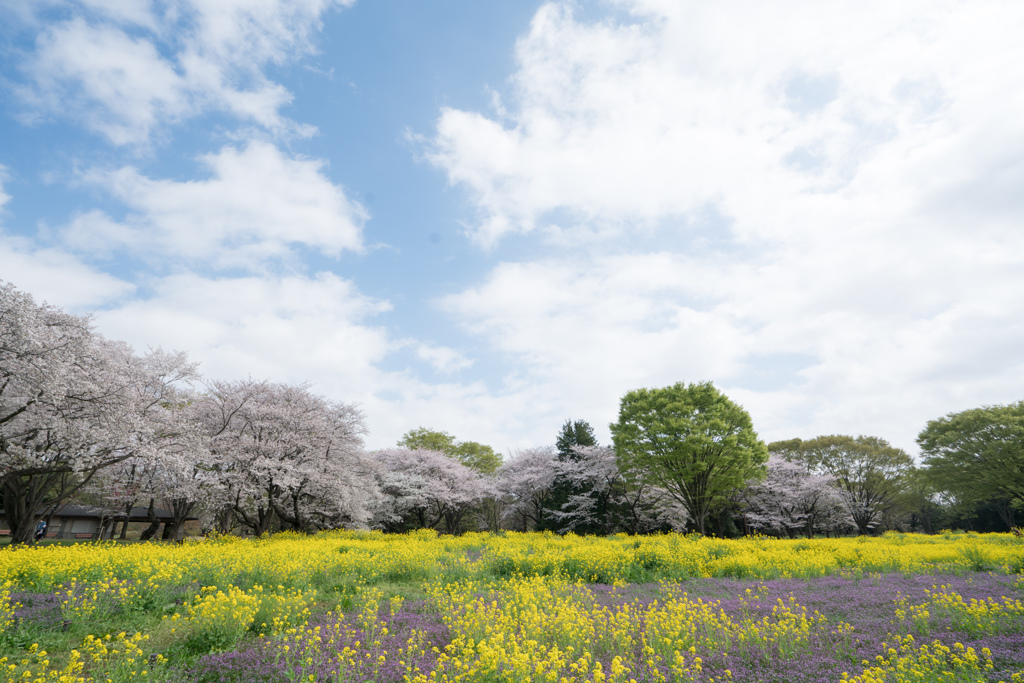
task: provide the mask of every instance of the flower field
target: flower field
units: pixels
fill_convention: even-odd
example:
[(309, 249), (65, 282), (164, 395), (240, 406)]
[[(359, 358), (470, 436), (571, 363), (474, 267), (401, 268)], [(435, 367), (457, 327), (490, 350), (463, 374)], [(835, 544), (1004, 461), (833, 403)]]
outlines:
[(758, 538), (724, 540), (676, 535), (601, 538), (528, 534), (440, 536), (428, 531), (396, 536), (365, 532), (333, 532), (310, 536), (282, 534), (260, 540), (210, 539), (175, 545), (109, 543), (37, 547), (0, 552), (0, 681), (411, 681), (549, 681), (553, 683), (679, 681), (1023, 681), (1024, 674), (1024, 540), (1008, 534), (887, 535), (876, 538), (789, 540)]

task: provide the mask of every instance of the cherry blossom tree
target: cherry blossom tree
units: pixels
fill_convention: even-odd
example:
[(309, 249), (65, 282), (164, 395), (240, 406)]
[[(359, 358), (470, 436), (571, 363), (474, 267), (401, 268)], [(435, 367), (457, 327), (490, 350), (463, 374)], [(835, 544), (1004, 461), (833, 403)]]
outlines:
[(812, 538), (816, 529), (830, 530), (844, 518), (852, 526), (852, 519), (845, 512), (843, 493), (834, 486), (833, 479), (829, 476), (811, 472), (804, 463), (790, 460), (774, 452), (768, 459), (766, 479), (756, 483), (746, 490), (743, 497), (745, 506), (744, 517), (750, 527), (778, 534), (785, 534), (792, 538), (800, 531), (808, 538)]
[(362, 413), (353, 405), (329, 401), (310, 392), (306, 386), (244, 380), (232, 382), (211, 382), (197, 409), (209, 440), (212, 470), (217, 473), (223, 500), (240, 522), (258, 536), (270, 530), (276, 518), (293, 529), (308, 531), (329, 526), (366, 524), (377, 493), (372, 466), (363, 455), (362, 436), (365, 431)]
[[(140, 501), (149, 500), (151, 509), (156, 498), (161, 496), (172, 510), (182, 506), (170, 502), (179, 491), (171, 472), (197, 470), (206, 452), (204, 438), (194, 412), (193, 405), (196, 397), (191, 387), (199, 378), (196, 364), (190, 362), (185, 352), (168, 352), (158, 349), (139, 357), (126, 350), (118, 357), (126, 366), (123, 371), (137, 379), (124, 389), (144, 429), (134, 431), (131, 436), (135, 444), (130, 457), (98, 472), (87, 490), (112, 509), (112, 520), (122, 516), (121, 538), (125, 538), (131, 510)], [(171, 528), (179, 538), (184, 517), (192, 514), (198, 505), (198, 500), (183, 511), (180, 519), (176, 518)]]
[(465, 516), (485, 498), (495, 494), (489, 478), (440, 451), (428, 449), (393, 448), (376, 451), (373, 456), (379, 465), (381, 487), (390, 500), (389, 521), (393, 523), (400, 520), (419, 528), (434, 528), (443, 523), (445, 532), (453, 534), (461, 532)]
[(54, 307), (36, 304), (31, 297), (8, 284), (0, 285), (0, 478), (5, 514), (11, 528), (12, 544), (28, 543), (39, 512), (50, 513), (90, 483), (99, 471), (135, 457), (149, 457), (161, 437), (160, 424), (166, 406), (152, 391), (157, 387), (167, 388), (195, 373), (183, 355), (154, 353), (140, 359), (124, 343), (107, 341), (92, 331), (88, 318), (70, 315)]
[(870, 533), (879, 525), (884, 516), (899, 505), (908, 479), (914, 470), (914, 460), (901, 449), (892, 446), (885, 440), (877, 437), (832, 435), (799, 442), (795, 454), (814, 471), (831, 477), (843, 494), (843, 500), (860, 534)]
[(548, 511), (550, 495), (558, 473), (557, 466), (558, 462), (556, 449), (549, 447), (535, 447), (518, 451), (513, 457), (499, 468), (496, 474), (496, 486), (504, 502), (503, 520), (525, 531), (542, 523)]
[(560, 533), (585, 531), (607, 534), (623, 531), (634, 534), (651, 532), (660, 529), (684, 530), (688, 519), (685, 509), (666, 491), (650, 483), (650, 478), (643, 473), (621, 467), (612, 448), (599, 446), (575, 446), (573, 458), (561, 459), (556, 464), (558, 477), (572, 492), (560, 509), (550, 511)]

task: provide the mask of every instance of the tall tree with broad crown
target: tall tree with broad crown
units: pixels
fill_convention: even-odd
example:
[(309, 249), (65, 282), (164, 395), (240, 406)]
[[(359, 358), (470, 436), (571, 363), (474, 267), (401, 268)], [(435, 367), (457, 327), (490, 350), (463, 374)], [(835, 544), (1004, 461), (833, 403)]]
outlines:
[(844, 501), (860, 534), (866, 534), (877, 527), (884, 515), (899, 504), (907, 478), (912, 472), (914, 466), (912, 458), (901, 449), (892, 446), (880, 437), (831, 435), (800, 442), (798, 452), (800, 458), (813, 470), (831, 477), (844, 495)]
[(1014, 506), (1024, 504), (1024, 400), (1013, 404), (988, 406), (950, 414), (936, 420), (929, 421), (917, 438), (930, 479), (939, 490), (947, 492), (972, 505), (988, 502), (993, 503), (1006, 525), (1011, 528), (1015, 526)]
[(87, 318), (70, 315), (48, 304), (37, 305), (32, 298), (8, 284), (0, 284), (0, 490), (13, 544), (30, 543), (37, 518), (50, 512), (88, 485), (99, 471), (135, 457), (153, 457), (165, 435), (168, 412), (162, 397), (175, 382), (195, 378), (195, 369), (182, 354), (152, 353), (141, 359), (124, 343), (109, 341), (94, 333)]
[(618, 422), (610, 425), (616, 452), (622, 467), (642, 472), (683, 506), (698, 531), (703, 534), (709, 514), (731, 493), (745, 486), (749, 480), (761, 477), (768, 457), (767, 448), (754, 431), (749, 414), (719, 391), (709, 382), (686, 384), (680, 383), (660, 389), (640, 389), (629, 392), (621, 399)]
[(403, 520), (418, 528), (434, 528), (443, 523), (445, 532), (452, 534), (462, 533), (466, 514), (487, 497), (493, 496), (495, 492), (489, 479), (439, 450), (395, 448), (376, 451), (370, 456), (378, 462), (382, 489), (390, 502), (381, 522), (387, 523)]

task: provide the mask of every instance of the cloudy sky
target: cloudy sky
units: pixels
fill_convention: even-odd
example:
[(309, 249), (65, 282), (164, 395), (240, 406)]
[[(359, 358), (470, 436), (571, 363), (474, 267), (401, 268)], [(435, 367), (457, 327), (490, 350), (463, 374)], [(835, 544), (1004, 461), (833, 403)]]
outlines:
[(747, 409), (764, 440), (840, 433), (878, 435), (910, 451), (924, 422), (952, 411), (1024, 398), (1024, 3), (980, 0), (788, 3), (637, 0), (566, 2), (439, 0), (169, 0), (0, 0), (0, 277), (41, 299), (93, 317), (100, 333), (136, 346), (188, 350), (208, 377), (310, 381), (318, 393), (363, 406), (372, 447), (386, 446), (422, 424), (502, 451), (551, 442), (566, 418), (590, 420), (604, 442), (626, 390), (709, 379)]

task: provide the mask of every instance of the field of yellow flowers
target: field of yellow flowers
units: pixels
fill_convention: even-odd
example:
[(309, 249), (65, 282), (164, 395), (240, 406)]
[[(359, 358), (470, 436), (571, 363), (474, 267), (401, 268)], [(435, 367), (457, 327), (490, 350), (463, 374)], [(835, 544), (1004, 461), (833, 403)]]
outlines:
[(536, 680), (554, 683), (698, 681), (1024, 681), (1024, 540), (1009, 534), (886, 535), (843, 539), (785, 540), (755, 537), (726, 540), (677, 535), (603, 538), (510, 533), (438, 536), (432, 531), (398, 535), (353, 531), (306, 536), (283, 534), (256, 540), (227, 537), (174, 545), (102, 543), (0, 550), (0, 682), (253, 681), (367, 681), (423, 683)]

